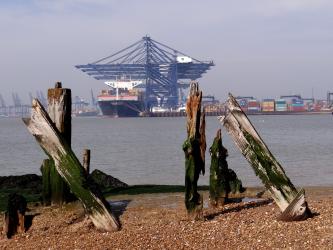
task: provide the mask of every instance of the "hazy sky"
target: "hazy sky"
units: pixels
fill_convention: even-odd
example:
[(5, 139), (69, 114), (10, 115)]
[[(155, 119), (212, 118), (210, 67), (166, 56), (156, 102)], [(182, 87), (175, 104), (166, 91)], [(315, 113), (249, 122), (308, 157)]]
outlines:
[(225, 98), (228, 92), (238, 95), (251, 95), (260, 98), (270, 97), (275, 98), (282, 94), (300, 94), (307, 97), (325, 98), (327, 90), (333, 91), (332, 77), (333, 73), (333, 1), (329, 0), (207, 0), (203, 1), (177, 0), (160, 1), (156, 0), (71, 0), (0, 0), (0, 92), (8, 103), (12, 103), (11, 92), (17, 92), (24, 101), (28, 102), (28, 92), (35, 94), (37, 89), (45, 91), (57, 81), (62, 81), (64, 86), (72, 88), (73, 94), (88, 97), (91, 88), (97, 93), (104, 87), (104, 83), (93, 79), (75, 68), (74, 65), (89, 63), (115, 52), (135, 42), (147, 34), (154, 39), (201, 60), (213, 60), (216, 66), (199, 80), (205, 94), (212, 94), (219, 98)]

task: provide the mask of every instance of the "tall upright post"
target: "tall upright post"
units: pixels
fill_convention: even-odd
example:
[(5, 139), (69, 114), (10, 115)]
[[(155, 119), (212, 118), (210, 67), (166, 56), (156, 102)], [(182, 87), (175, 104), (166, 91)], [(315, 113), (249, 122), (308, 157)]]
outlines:
[[(48, 89), (48, 113), (51, 119), (69, 146), (71, 145), (71, 90), (66, 88), (62, 88), (62, 82), (55, 82), (55, 88)], [(50, 168), (50, 175), (51, 197), (51, 205), (61, 205), (65, 202), (69, 200), (70, 194), (69, 189), (67, 185), (63, 180), (56, 170), (53, 162)]]
[(205, 174), (205, 152), (206, 148), (205, 127), (205, 113), (201, 111), (202, 92), (199, 89), (198, 82), (192, 82), (186, 108), (187, 118), (187, 138), (183, 144), (183, 150), (185, 154), (185, 204), (189, 217), (196, 219), (201, 219), (203, 205), (202, 198), (197, 190), (197, 183), (200, 173)]

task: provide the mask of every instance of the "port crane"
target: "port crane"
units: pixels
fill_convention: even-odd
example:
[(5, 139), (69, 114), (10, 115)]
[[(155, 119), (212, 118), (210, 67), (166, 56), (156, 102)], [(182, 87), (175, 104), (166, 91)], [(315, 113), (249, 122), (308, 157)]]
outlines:
[(116, 81), (124, 76), (134, 80), (142, 80), (145, 91), (145, 107), (146, 111), (157, 104), (160, 99), (162, 105), (167, 107), (174, 108), (181, 105), (181, 90), (189, 87), (189, 81), (198, 79), (214, 65), (213, 61), (201, 61), (168, 46), (153, 39), (148, 36), (146, 36), (133, 44), (111, 55), (90, 63), (83, 65), (76, 65), (75, 67), (98, 80), (109, 81)]

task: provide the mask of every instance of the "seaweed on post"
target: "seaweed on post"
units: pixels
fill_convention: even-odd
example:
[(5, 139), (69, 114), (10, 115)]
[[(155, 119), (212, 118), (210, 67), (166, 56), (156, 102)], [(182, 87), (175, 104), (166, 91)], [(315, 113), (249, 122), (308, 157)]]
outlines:
[(233, 170), (228, 168), (228, 163), (226, 159), (228, 155), (228, 150), (223, 146), (222, 142), (222, 138), (221, 129), (219, 129), (214, 140), (212, 145), (209, 150), (211, 158), (210, 173), (210, 184), (209, 186), (210, 202), (212, 206), (220, 206), (224, 205), (227, 200), (230, 193), (240, 193), (246, 191), (242, 186), (242, 182), (238, 179), (236, 174)]
[[(71, 146), (71, 104), (72, 106), (71, 97), (71, 89), (62, 88), (62, 82), (55, 82), (55, 88), (48, 89), (48, 114), (60, 133), (66, 141), (69, 146)], [(50, 187), (50, 191), (49, 202), (45, 196), (44, 204), (52, 203), (50, 204), (55, 205), (61, 206), (63, 203), (71, 201), (75, 199), (71, 193), (68, 186), (64, 181), (57, 171), (54, 162), (51, 157), (47, 167), (49, 171), (42, 171), (43, 177), (43, 181), (48, 180)], [(49, 179), (45, 175), (50, 174)], [(44, 183), (43, 186), (47, 186)]]
[(270, 193), (282, 212), (280, 219), (285, 221), (302, 220), (311, 216), (311, 212), (305, 200), (304, 190), (302, 189), (298, 191), (287, 176), (279, 162), (274, 157), (245, 114), (241, 109), (239, 105), (233, 96), (230, 94), (226, 105), (227, 111), (225, 116), (219, 118), (220, 121), (232, 137), (235, 143), (254, 170), (256, 174), (262, 181), (266, 188)]
[(32, 105), (31, 118), (22, 118), (28, 129), (48, 156), (53, 159), (56, 170), (68, 185), (75, 196), (81, 201), (85, 211), (98, 229), (106, 231), (115, 231), (120, 229), (120, 224), (117, 218), (113, 215), (109, 204), (98, 189), (96, 184), (87, 179), (87, 175), (86, 172), (65, 139), (57, 129), (47, 113), (37, 99), (34, 99)]
[(205, 174), (205, 152), (206, 148), (205, 129), (205, 113), (201, 111), (202, 92), (199, 89), (198, 82), (192, 82), (191, 84), (190, 91), (186, 107), (187, 119), (187, 138), (183, 144), (183, 150), (185, 154), (185, 204), (189, 216), (195, 219), (199, 219), (202, 214), (202, 209), (203, 203), (202, 198), (197, 190), (197, 184), (200, 173)]

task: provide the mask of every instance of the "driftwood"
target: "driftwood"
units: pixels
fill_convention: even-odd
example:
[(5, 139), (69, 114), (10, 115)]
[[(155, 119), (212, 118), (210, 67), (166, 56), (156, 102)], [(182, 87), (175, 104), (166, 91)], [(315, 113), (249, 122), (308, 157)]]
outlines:
[(21, 233), (25, 232), (25, 214), (27, 207), (27, 203), (25, 198), (21, 195), (14, 193), (15, 194), (10, 194), (8, 198), (7, 209), (4, 216), (4, 224), (3, 228), (4, 234), (8, 237), (6, 238), (10, 238), (17, 233)]
[(245, 114), (241, 109), (234, 97), (230, 93), (226, 106), (227, 110), (225, 116), (219, 118), (220, 122), (222, 123), (229, 133), (242, 153), (249, 162), (257, 175), (262, 181), (265, 186), (270, 193), (282, 212), (280, 219), (285, 221), (300, 220), (308, 218), (311, 214), (304, 197), (304, 189), (298, 191), (294, 186), (285, 173), (282, 167), (269, 150)]
[(43, 149), (54, 161), (56, 169), (61, 176), (66, 182), (75, 196), (81, 201), (86, 212), (95, 226), (99, 229), (107, 231), (114, 231), (119, 229), (120, 225), (118, 221), (111, 212), (109, 203), (105, 199), (97, 189), (96, 191), (96, 184), (87, 182), (86, 174), (84, 169), (66, 141), (55, 126), (42, 106), (37, 99), (34, 99), (32, 104), (31, 119), (23, 119), (23, 120), (31, 134), (35, 137), (37, 141)]
[(189, 216), (198, 219), (201, 217), (203, 204), (201, 197), (197, 190), (197, 183), (200, 173), (205, 174), (205, 152), (206, 148), (205, 131), (205, 113), (201, 111), (202, 92), (199, 90), (198, 83), (192, 81), (186, 108), (187, 118), (187, 138), (183, 144), (183, 150), (185, 154), (185, 204)]
[(209, 150), (211, 158), (210, 173), (209, 191), (210, 199), (210, 204), (213, 206), (220, 206), (224, 205), (227, 201), (230, 193), (240, 193), (246, 191), (242, 186), (242, 182), (238, 179), (236, 174), (233, 170), (228, 168), (228, 163), (226, 159), (228, 155), (228, 150), (223, 146), (222, 142), (222, 138), (221, 129), (219, 129), (214, 140), (212, 145)]

